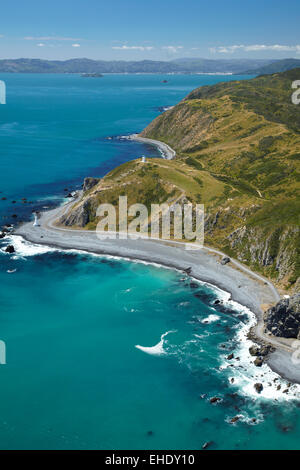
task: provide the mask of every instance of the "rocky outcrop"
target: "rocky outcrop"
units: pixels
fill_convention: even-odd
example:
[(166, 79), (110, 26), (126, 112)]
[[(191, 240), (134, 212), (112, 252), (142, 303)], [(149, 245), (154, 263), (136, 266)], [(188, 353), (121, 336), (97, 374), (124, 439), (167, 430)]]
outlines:
[(257, 393), (261, 393), (263, 389), (263, 385), (260, 383), (256, 383), (255, 382), (254, 387)]
[(100, 178), (87, 177), (84, 179), (83, 188), (83, 192), (89, 191), (92, 188), (100, 182)]
[(280, 300), (275, 306), (270, 308), (266, 313), (265, 323), (267, 330), (271, 332), (275, 336), (289, 338), (300, 338), (300, 292), (291, 297)]
[(67, 226), (74, 226), (83, 227), (89, 223), (90, 219), (90, 203), (89, 199), (88, 199), (78, 204), (78, 206), (73, 209), (69, 212), (65, 214), (59, 219), (59, 223), (64, 225)]
[(10, 253), (10, 254), (15, 253), (15, 249), (13, 245), (8, 245), (5, 250), (5, 252)]
[(270, 353), (274, 351), (274, 349), (273, 347), (269, 345), (259, 346), (254, 345), (249, 348), (249, 353), (253, 356), (260, 356), (264, 357), (268, 355)]

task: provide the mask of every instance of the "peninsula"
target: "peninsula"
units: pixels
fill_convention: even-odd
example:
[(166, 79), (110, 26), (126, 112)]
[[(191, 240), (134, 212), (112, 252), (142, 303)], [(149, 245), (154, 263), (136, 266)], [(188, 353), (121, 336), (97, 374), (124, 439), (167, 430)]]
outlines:
[[(41, 214), (37, 228), (30, 223), (20, 226), (15, 232), (31, 242), (54, 246), (64, 249), (75, 249), (112, 255), (159, 264), (189, 272), (193, 277), (216, 285), (230, 293), (233, 299), (248, 307), (257, 315), (258, 323), (251, 335), (256, 339), (277, 349), (267, 358), (271, 367), (290, 380), (300, 382), (299, 368), (291, 363), (292, 339), (275, 336), (266, 330), (263, 320), (266, 311), (280, 300), (280, 295), (294, 295), (299, 291), (300, 283), (299, 266), (299, 201), (300, 109), (290, 102), (291, 82), (299, 77), (300, 69), (262, 77), (246, 81), (223, 83), (195, 90), (176, 106), (157, 117), (140, 135), (132, 138), (158, 146), (165, 159), (150, 159), (145, 166), (138, 160), (130, 161), (113, 170), (103, 178), (86, 178), (83, 189), (76, 200), (54, 210)], [(183, 241), (98, 239), (95, 230), (97, 223), (96, 209), (100, 202), (114, 202), (125, 190), (129, 203), (138, 202), (146, 204), (188, 200), (203, 203), (206, 209), (204, 249), (185, 251)], [(221, 262), (225, 255), (232, 260), (225, 265)]]

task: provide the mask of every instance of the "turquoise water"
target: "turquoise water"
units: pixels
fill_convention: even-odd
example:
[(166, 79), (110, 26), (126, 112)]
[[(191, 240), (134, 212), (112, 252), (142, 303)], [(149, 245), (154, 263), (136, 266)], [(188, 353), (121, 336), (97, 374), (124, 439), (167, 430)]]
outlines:
[[(265, 366), (259, 371), (249, 364), (246, 339), (241, 345), (238, 340), (252, 320), (251, 313), (229, 301), (227, 295), (210, 286), (197, 283), (178, 272), (154, 266), (73, 252), (69, 253), (33, 247), (16, 239), (17, 256), (0, 253), (0, 337), (7, 345), (7, 365), (0, 365), (0, 449), (199, 449), (205, 441), (215, 441), (211, 448), (230, 449), (299, 448), (299, 402), (293, 398), (275, 390), (274, 376)], [(99, 80), (70, 75), (1, 75), (7, 86), (7, 105), (0, 107), (0, 195), (8, 199), (0, 202), (1, 224), (11, 221), (12, 212), (24, 219), (30, 217), (32, 209), (61, 202), (65, 187), (72, 189), (79, 187), (85, 175), (101, 175), (118, 164), (140, 155), (158, 156), (153, 148), (131, 142), (105, 138), (139, 131), (159, 114), (158, 107), (174, 104), (197, 86), (233, 78), (203, 76), (109, 75)], [(263, 381), (265, 388), (261, 398), (253, 390), (253, 383)], [(33, 201), (28, 206), (20, 201), (23, 196)], [(210, 404), (210, 397), (222, 398), (217, 404)], [(229, 420), (239, 414), (240, 420), (230, 425)], [(232, 351), (235, 355), (234, 361), (225, 359)], [(216, 299), (224, 299), (224, 305), (214, 304)], [(166, 77), (168, 84), (160, 83)]]

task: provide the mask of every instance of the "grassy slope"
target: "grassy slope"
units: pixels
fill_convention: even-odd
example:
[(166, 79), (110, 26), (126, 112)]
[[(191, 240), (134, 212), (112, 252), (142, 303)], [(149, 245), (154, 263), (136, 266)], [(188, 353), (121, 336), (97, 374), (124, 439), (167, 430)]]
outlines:
[[(142, 132), (143, 136), (164, 141), (174, 148), (183, 160), (197, 168), (200, 176), (204, 171), (208, 172), (216, 179), (227, 184), (223, 197), (217, 197), (215, 207), (208, 207), (207, 211), (211, 216), (207, 223), (206, 241), (239, 258), (287, 287), (295, 284), (300, 275), (299, 244), (300, 190), (300, 107), (291, 103), (292, 81), (300, 78), (300, 68), (286, 72), (269, 76), (263, 76), (247, 81), (223, 83), (210, 87), (203, 87), (195, 90), (184, 100), (175, 107), (157, 118)], [(212, 226), (210, 222), (214, 217), (218, 213), (217, 223)]]
[(257, 270), (278, 281), (283, 288), (299, 288), (300, 264), (299, 248), (300, 244), (299, 228), (300, 200), (299, 180), (300, 168), (300, 107), (291, 103), (291, 82), (300, 78), (300, 69), (279, 74), (259, 77), (251, 80), (223, 83), (210, 87), (203, 87), (195, 90), (176, 106), (158, 117), (142, 132), (142, 136), (164, 141), (176, 150), (177, 158), (173, 161), (154, 159), (144, 165), (139, 161), (128, 162), (112, 171), (84, 197), (77, 209), (86, 201), (89, 213), (89, 222), (86, 227), (94, 228), (97, 222), (95, 215), (97, 205), (101, 202), (117, 202), (119, 195), (127, 194), (129, 204), (140, 202), (148, 206), (152, 203), (173, 202), (186, 197), (191, 201), (205, 203), (206, 215), (205, 242), (238, 258)]

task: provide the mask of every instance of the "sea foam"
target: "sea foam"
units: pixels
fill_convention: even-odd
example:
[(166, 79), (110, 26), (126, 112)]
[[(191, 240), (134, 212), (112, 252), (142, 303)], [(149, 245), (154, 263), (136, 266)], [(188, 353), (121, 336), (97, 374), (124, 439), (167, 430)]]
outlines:
[(159, 342), (155, 345), (151, 347), (148, 347), (139, 345), (135, 345), (136, 348), (146, 353), (147, 354), (157, 356), (161, 356), (167, 354), (163, 347), (164, 345), (165, 339), (164, 339), (168, 334), (177, 332), (175, 331), (177, 330), (170, 330), (161, 335), (161, 338)]

